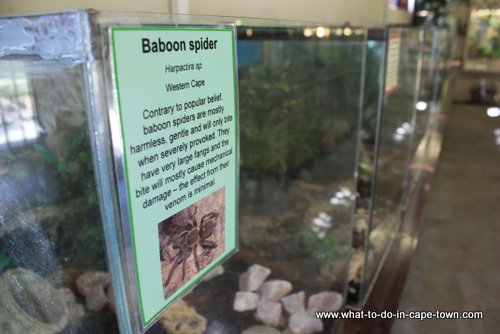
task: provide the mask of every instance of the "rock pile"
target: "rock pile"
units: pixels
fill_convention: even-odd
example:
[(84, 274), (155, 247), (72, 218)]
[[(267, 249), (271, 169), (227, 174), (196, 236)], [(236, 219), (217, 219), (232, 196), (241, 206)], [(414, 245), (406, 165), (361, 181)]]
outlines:
[[(292, 288), (292, 284), (285, 280), (266, 280), (271, 273), (271, 270), (258, 264), (254, 264), (244, 273), (239, 278), (239, 291), (236, 293), (233, 305), (234, 310), (241, 312), (256, 310), (255, 318), (268, 326), (257, 326), (249, 328), (244, 332), (253, 333), (258, 333), (267, 327), (269, 333), (273, 332), (280, 333), (274, 328), (288, 325), (287, 333), (306, 334), (311, 334), (323, 331), (323, 322), (315, 317), (315, 312), (320, 311), (337, 311), (342, 307), (343, 299), (339, 293), (331, 291), (325, 291), (310, 296), (306, 305), (306, 295), (304, 291), (291, 294)], [(290, 314), (287, 322), (286, 320), (286, 313)], [(284, 315), (283, 308), (286, 312)]]

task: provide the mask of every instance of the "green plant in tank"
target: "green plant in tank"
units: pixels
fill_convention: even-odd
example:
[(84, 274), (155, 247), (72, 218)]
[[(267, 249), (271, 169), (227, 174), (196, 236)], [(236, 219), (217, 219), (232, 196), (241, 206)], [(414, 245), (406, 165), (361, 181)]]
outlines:
[(304, 226), (299, 234), (299, 238), (301, 243), (304, 247), (305, 252), (311, 255), (315, 262), (319, 264), (328, 263), (335, 259), (335, 258), (339, 256), (339, 243), (337, 238), (334, 234), (330, 233), (325, 233), (324, 235), (320, 235), (316, 232), (312, 230), (310, 226)]
[(8, 150), (2, 150), (4, 151), (0, 151), (0, 159), (4, 159), (11, 162), (16, 160), (16, 157)]
[(35, 143), (31, 146), (38, 156), (40, 161), (39, 170), (41, 173), (51, 169), (56, 172), (59, 183), (57, 195), (55, 199), (49, 201), (44, 194), (39, 193), (34, 196), (40, 204), (49, 204), (60, 198), (75, 198), (83, 196), (87, 199), (89, 205), (96, 205), (96, 195), (93, 183), (92, 159), (87, 135), (85, 127), (72, 129), (70, 138), (64, 143), (66, 150), (64, 155), (57, 156), (42, 142)]
[(290, 78), (291, 68), (295, 68), (291, 62), (285, 62), (281, 68), (277, 68), (261, 64), (250, 67), (240, 76), (240, 105), (241, 139), (242, 151), (241, 162), (243, 166), (267, 172), (284, 172), (296, 167), (312, 156), (320, 145), (321, 137), (319, 118), (315, 116), (314, 106), (306, 105), (305, 92), (298, 82)]
[(56, 163), (56, 159), (52, 153), (43, 145), (38, 143), (34, 143), (33, 146), (34, 151), (38, 153), (39, 155), (46, 163), (54, 165)]

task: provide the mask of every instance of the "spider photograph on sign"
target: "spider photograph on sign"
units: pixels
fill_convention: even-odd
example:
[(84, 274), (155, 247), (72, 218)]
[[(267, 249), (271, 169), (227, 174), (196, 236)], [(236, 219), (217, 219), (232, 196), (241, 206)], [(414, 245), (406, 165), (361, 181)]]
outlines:
[(225, 193), (223, 187), (188, 207), (168, 218), (158, 224), (159, 244), (163, 289), (165, 299), (173, 294), (204, 268), (225, 251), (224, 232), (225, 221), (224, 217), (225, 207)]

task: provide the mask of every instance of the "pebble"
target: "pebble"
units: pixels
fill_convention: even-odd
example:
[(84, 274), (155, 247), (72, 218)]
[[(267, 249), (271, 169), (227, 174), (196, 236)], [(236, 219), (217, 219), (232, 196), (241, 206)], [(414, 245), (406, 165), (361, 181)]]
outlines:
[(239, 334), (240, 332), (235, 326), (231, 325), (215, 320), (208, 326), (208, 327), (205, 334)]
[(261, 321), (265, 324), (271, 326), (279, 326), (282, 321), (282, 308), (281, 303), (272, 301), (262, 300), (258, 303), (256, 315), (256, 318)]
[(259, 298), (259, 295), (255, 293), (247, 291), (238, 291), (235, 296), (235, 298), (233, 304), (233, 309), (236, 311), (241, 312), (245, 311), (254, 310), (257, 306)]
[(290, 282), (283, 280), (271, 280), (262, 284), (259, 291), (263, 300), (268, 300), (277, 302), (283, 297), (287, 295), (292, 289), (292, 285)]
[(292, 315), (289, 320), (289, 326), (292, 331), (296, 333), (309, 334), (323, 331), (323, 324), (321, 320), (314, 318), (305, 312), (299, 312)]
[(170, 334), (183, 334), (187, 333), (194, 334), (205, 334), (207, 321), (204, 317), (197, 313), (195, 309), (183, 301), (179, 301), (160, 318), (161, 326)]
[(85, 296), (87, 310), (98, 312), (107, 305), (109, 301), (106, 293), (106, 289), (110, 286), (111, 282), (111, 277), (109, 273), (105, 272), (89, 271), (81, 274), (77, 279), (75, 283), (78, 291), (81, 295)]
[(329, 228), (333, 227), (332, 226), (331, 222), (327, 221), (324, 220), (318, 217), (314, 217), (316, 218), (313, 218), (313, 224), (320, 227), (329, 229)]
[(327, 222), (331, 222), (332, 219), (330, 215), (325, 212), (320, 212), (318, 216), (321, 219)]
[(300, 292), (292, 294), (289, 295), (282, 298), (281, 301), (285, 309), (288, 313), (292, 314), (300, 312), (305, 312), (305, 293), (304, 291), (300, 291)]
[(239, 291), (254, 291), (258, 289), (269, 275), (270, 275), (271, 271), (270, 269), (260, 265), (254, 264), (248, 268), (248, 270), (239, 277)]
[(343, 299), (342, 295), (336, 292), (332, 291), (324, 291), (309, 297), (308, 304), (307, 312), (312, 315), (317, 311), (337, 311), (341, 308), (343, 303)]

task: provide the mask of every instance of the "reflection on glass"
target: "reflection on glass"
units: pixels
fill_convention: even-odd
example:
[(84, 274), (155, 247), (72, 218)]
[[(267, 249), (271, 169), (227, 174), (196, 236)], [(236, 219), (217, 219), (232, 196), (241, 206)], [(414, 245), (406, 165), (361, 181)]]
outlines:
[(491, 107), (487, 109), (487, 114), (488, 116), (493, 118), (498, 117), (500, 116), (500, 108), (496, 107)]
[(426, 110), (428, 106), (426, 102), (422, 101), (418, 101), (416, 105), (416, 109), (419, 111), (424, 111)]
[(31, 93), (28, 80), (23, 73), (10, 72), (11, 78), (0, 79), (0, 127), (0, 149), (10, 147), (22, 146), (23, 144), (35, 141), (39, 136), (39, 131), (34, 116), (34, 107), (31, 102)]

